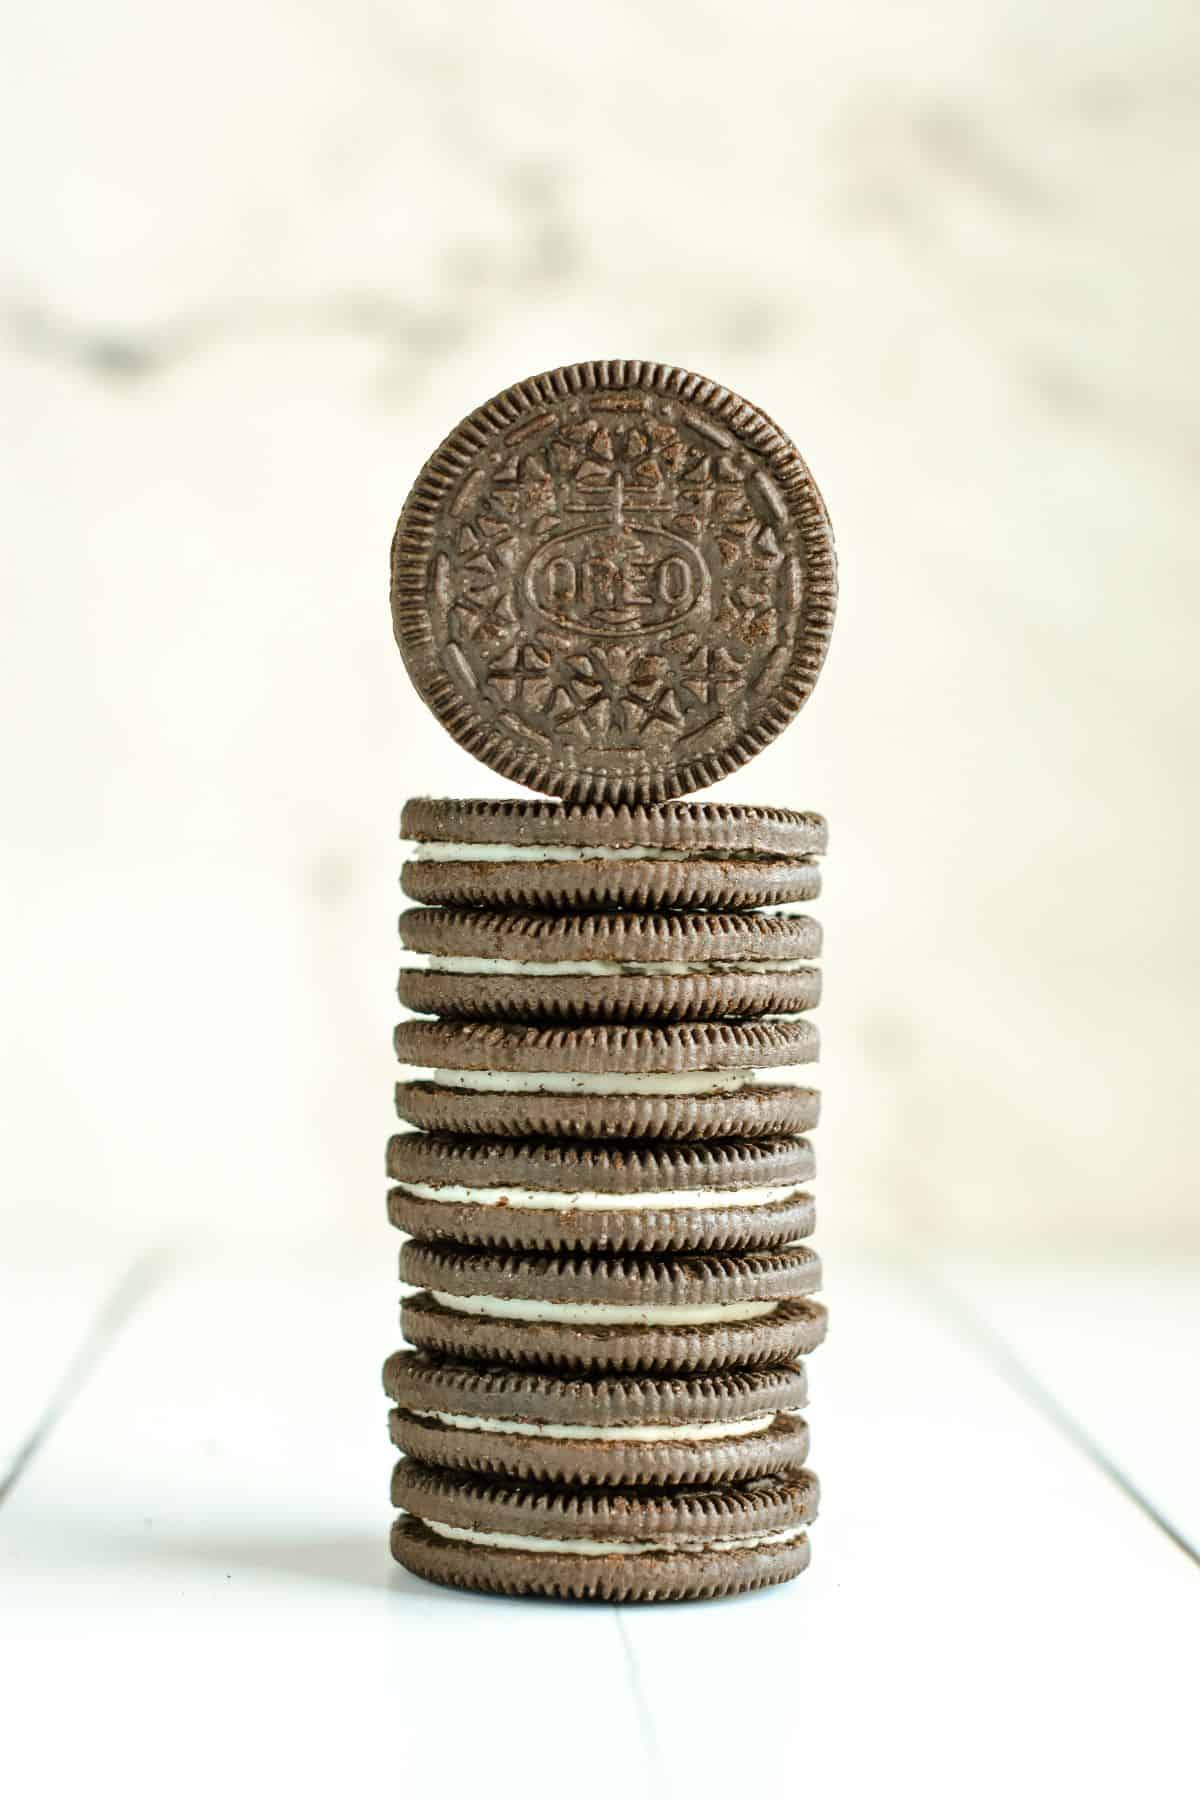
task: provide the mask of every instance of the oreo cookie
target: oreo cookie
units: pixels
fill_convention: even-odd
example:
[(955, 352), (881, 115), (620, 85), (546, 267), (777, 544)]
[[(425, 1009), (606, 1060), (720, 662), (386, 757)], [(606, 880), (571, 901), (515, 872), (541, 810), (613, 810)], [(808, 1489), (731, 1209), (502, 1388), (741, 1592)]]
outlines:
[(814, 1155), (806, 1139), (787, 1138), (707, 1144), (649, 1143), (623, 1146), (573, 1142), (493, 1140), (408, 1132), (394, 1136), (388, 1147), (387, 1172), (399, 1185), (388, 1194), (388, 1216), (394, 1225), (420, 1239), (508, 1249), (680, 1252), (778, 1246), (810, 1235), (814, 1224), (814, 1203), (802, 1186), (814, 1175)]
[(787, 1362), (817, 1346), (824, 1334), (824, 1310), (807, 1298), (820, 1287), (821, 1267), (815, 1252), (799, 1246), (728, 1257), (714, 1254), (670, 1257), (490, 1253), (408, 1241), (400, 1252), (400, 1280), (423, 1290), (402, 1303), (402, 1328), (409, 1343), (439, 1356), (535, 1367), (685, 1371)]
[(423, 468), (401, 513), (393, 542), (391, 600), (394, 633), (417, 691), (458, 742), (486, 764), (527, 787), (574, 801), (657, 802), (715, 783), (774, 739), (812, 692), (832, 629), (836, 582), (832, 536), (821, 497), (797, 449), (765, 414), (720, 385), (678, 368), (641, 361), (598, 361), (565, 367), (522, 381), (479, 408), (444, 441)]
[(798, 1013), (816, 1006), (820, 996), (820, 926), (806, 915), (715, 913), (632, 913), (569, 915), (418, 907), (402, 913), (399, 932), (406, 948), (424, 960), (401, 968), (398, 997), (410, 1010), (456, 1018), (679, 1021)]
[(393, 1039), (398, 1058), (425, 1071), (420, 1079), (397, 1084), (394, 1100), (399, 1117), (425, 1130), (517, 1137), (650, 1138), (690, 1139), (795, 1135), (814, 1127), (819, 1115), (819, 1094), (799, 1078), (818, 1053), (817, 1029), (805, 1019), (651, 1026), (604, 1024), (559, 1028), (465, 1021), (414, 1021), (397, 1025)]
[(402, 887), (411, 900), (442, 906), (565, 910), (746, 909), (811, 901), (821, 891), (818, 858), (827, 846), (826, 822), (818, 815), (775, 808), (677, 802), (656, 806), (562, 805), (544, 801), (415, 799), (404, 806), (400, 835), (414, 842), (413, 855), (403, 864)]
[(392, 1480), (392, 1502), (404, 1510), (393, 1526), (391, 1544), (394, 1558), (417, 1576), (447, 1585), (490, 1592), (623, 1602), (710, 1598), (775, 1584), (801, 1573), (809, 1561), (808, 1529), (817, 1513), (820, 1485), (808, 1469), (707, 1488), (655, 1490), (635, 1487), (594, 1489), (523, 1484), (432, 1468), (407, 1458), (397, 1465)]
[(390, 1419), (391, 1440), (405, 1454), (442, 1467), (572, 1485), (688, 1484), (746, 1478), (800, 1468), (807, 1458), (808, 1430), (799, 1412), (808, 1394), (803, 1364), (681, 1378), (567, 1377), (499, 1366), (469, 1366), (399, 1350), (388, 1359), (383, 1372), (384, 1390), (396, 1404)]

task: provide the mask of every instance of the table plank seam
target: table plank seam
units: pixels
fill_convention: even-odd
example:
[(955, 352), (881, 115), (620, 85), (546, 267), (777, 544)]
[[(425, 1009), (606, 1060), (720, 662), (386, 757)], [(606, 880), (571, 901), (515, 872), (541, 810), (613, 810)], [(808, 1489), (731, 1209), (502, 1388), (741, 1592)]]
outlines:
[(647, 1772), (656, 1782), (661, 1783), (665, 1775), (665, 1767), (654, 1721), (653, 1712), (643, 1684), (642, 1673), (629, 1630), (629, 1624), (622, 1607), (617, 1605), (611, 1608), (629, 1679), (631, 1696), (646, 1758)]
[(0, 1508), (5, 1503), (67, 1412), (97, 1363), (165, 1280), (172, 1259), (163, 1247), (155, 1246), (137, 1256), (119, 1277), (103, 1300), (22, 1442), (15, 1448), (0, 1476)]
[(907, 1276), (932, 1312), (965, 1344), (975, 1349), (1011, 1390), (1026, 1401), (1104, 1475), (1195, 1567), (1200, 1568), (1200, 1546), (1152, 1500), (1128, 1471), (1091, 1434), (1084, 1425), (1028, 1365), (1009, 1341), (981, 1316), (962, 1294), (914, 1263), (903, 1264)]

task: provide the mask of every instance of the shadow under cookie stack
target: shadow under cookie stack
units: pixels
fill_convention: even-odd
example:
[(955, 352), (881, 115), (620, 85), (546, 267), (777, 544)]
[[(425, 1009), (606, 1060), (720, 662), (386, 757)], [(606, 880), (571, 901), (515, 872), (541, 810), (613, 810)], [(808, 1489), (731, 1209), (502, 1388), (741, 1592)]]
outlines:
[(742, 763), (785, 725), (814, 685), (833, 615), (833, 549), (820, 497), (794, 448), (762, 413), (703, 378), (651, 363), (592, 363), (556, 371), (510, 389), (459, 426), (425, 468), (402, 515), (392, 555), (396, 634), (417, 688), (454, 735), (492, 766), (562, 800), (410, 800), (400, 830), (415, 846), (403, 870), (401, 1004), (417, 1015), (396, 1027), (398, 1133), (388, 1145), (389, 1220), (402, 1231), (403, 1348), (384, 1365), (394, 1446), (392, 1552), (414, 1574), (459, 1588), (621, 1602), (714, 1597), (783, 1582), (806, 1568), (819, 1488), (807, 1466), (806, 1357), (824, 1337), (812, 1193), (820, 928), (802, 908), (818, 895), (825, 822), (814, 813), (673, 799)]

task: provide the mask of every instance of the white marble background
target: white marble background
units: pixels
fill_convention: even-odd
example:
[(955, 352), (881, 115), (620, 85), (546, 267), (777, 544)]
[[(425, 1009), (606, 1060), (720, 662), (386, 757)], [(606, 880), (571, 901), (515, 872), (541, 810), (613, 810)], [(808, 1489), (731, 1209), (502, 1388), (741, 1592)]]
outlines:
[(905, 4), (395, 4), (387, 0), (7, 1), (2, 147), (7, 224), (2, 287), (6, 698), (0, 723), (4, 1235), (10, 1253), (57, 1256), (146, 1236), (329, 1256), (382, 1235), (400, 801), (407, 792), (502, 792), (427, 718), (406, 684), (388, 629), (385, 556), (394, 516), (421, 459), (462, 413), (514, 378), (577, 357), (635, 354), (696, 366), (766, 405), (810, 457), (840, 535), (844, 608), (819, 695), (780, 743), (722, 787), (724, 797), (820, 807), (831, 816), (822, 1195), (825, 1237), (1123, 1250), (1200, 1243), (1192, 1164), (1197, 994), (1196, 851), (1187, 809), (1197, 775), (1194, 335), (1199, 13), (1171, 0)]

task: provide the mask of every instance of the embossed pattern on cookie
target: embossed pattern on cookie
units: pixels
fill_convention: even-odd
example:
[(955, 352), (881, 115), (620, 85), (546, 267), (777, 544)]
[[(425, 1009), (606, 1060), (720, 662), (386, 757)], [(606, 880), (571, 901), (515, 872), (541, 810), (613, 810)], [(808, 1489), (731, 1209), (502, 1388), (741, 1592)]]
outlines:
[(529, 787), (576, 801), (658, 801), (708, 785), (748, 760), (780, 732), (812, 692), (827, 648), (836, 592), (834, 545), (823, 501), (797, 449), (765, 414), (717, 383), (670, 366), (631, 360), (575, 364), (520, 382), (478, 409), (447, 438), (422, 470), (401, 515), (393, 543), (391, 600), (395, 633), (416, 688), (455, 738), (489, 766)]

